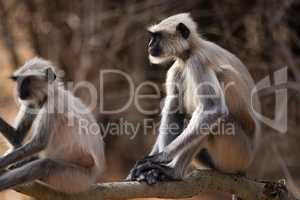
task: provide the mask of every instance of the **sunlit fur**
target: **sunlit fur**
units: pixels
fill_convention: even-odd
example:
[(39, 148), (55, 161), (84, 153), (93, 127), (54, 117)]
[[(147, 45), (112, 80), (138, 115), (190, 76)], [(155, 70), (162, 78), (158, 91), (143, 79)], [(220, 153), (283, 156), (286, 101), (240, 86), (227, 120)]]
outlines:
[[(54, 73), (54, 74), (58, 74), (56, 69), (51, 62), (44, 60), (40, 58), (33, 58), (25, 63), (24, 65), (13, 73), (13, 77), (18, 80), (21, 80), (25, 78), (30, 77), (30, 81), (29, 92), (30, 96), (27, 99), (23, 100), (19, 100), (21, 101), (25, 104), (40, 104), (47, 98), (49, 85), (55, 85), (55, 87), (58, 87), (63, 84), (60, 81), (60, 77), (56, 77), (55, 81), (54, 82), (50, 82), (49, 83), (48, 78), (46, 73), (47, 69), (51, 69)], [(17, 84), (22, 84), (22, 81), (17, 81)]]
[[(162, 32), (163, 38), (161, 41), (160, 46), (162, 49), (162, 55), (158, 57), (149, 56), (150, 61), (154, 64), (158, 64), (167, 61), (165, 60), (175, 59), (182, 56), (183, 53), (187, 50), (192, 50), (193, 46), (197, 45), (200, 38), (197, 32), (197, 26), (195, 22), (191, 18), (189, 13), (181, 13), (183, 14), (178, 14), (165, 19), (159, 23), (151, 26), (147, 29), (151, 32)], [(191, 33), (187, 40), (179, 36), (179, 35), (176, 31), (176, 27), (179, 23), (183, 23), (190, 29)]]
[[(160, 42), (160, 46), (162, 49), (162, 56), (158, 57), (148, 56), (151, 62), (157, 64), (162, 62), (166, 59), (172, 59), (175, 61), (167, 75), (167, 95), (172, 96), (173, 84), (168, 82), (176, 80), (179, 85), (184, 92), (184, 98), (178, 102), (183, 102), (184, 111), (191, 116), (197, 115), (201, 118), (206, 117), (195, 111), (200, 102), (194, 101), (195, 95), (195, 86), (202, 81), (209, 81), (218, 85), (229, 86), (228, 88), (222, 88), (222, 97), (224, 100), (222, 107), (228, 110), (242, 127), (244, 132), (239, 133), (236, 137), (216, 137), (216, 142), (212, 143), (208, 142), (207, 137), (201, 144), (207, 144), (207, 148), (215, 159), (215, 163), (219, 169), (225, 172), (233, 173), (237, 171), (245, 171), (250, 164), (255, 153), (255, 148), (260, 130), (260, 126), (253, 110), (260, 112), (260, 105), (257, 94), (250, 94), (254, 86), (254, 81), (244, 65), (236, 56), (219, 46), (202, 38), (198, 33), (196, 24), (187, 12), (169, 17), (157, 24), (149, 27), (149, 31), (154, 32), (162, 32), (163, 36)], [(189, 37), (186, 40), (177, 33), (176, 27), (179, 23), (183, 23), (190, 31)], [(163, 151), (165, 147), (164, 141), (158, 139), (156, 144), (153, 149), (152, 154)], [(168, 113), (163, 113), (162, 124), (165, 123), (163, 119), (167, 119)], [(185, 166), (177, 163), (179, 167), (184, 168), (178, 170), (185, 171)], [(185, 146), (193, 142), (187, 140)], [(201, 76), (205, 71), (206, 77)], [(254, 103), (251, 106), (251, 97)], [(200, 120), (195, 122), (196, 127)], [(173, 164), (175, 165), (177, 161), (173, 160)]]
[(37, 57), (34, 58), (29, 60), (21, 67), (13, 73), (13, 76), (17, 76), (15, 77), (22, 76), (28, 76), (32, 75), (37, 76), (44, 76), (45, 74), (45, 70), (49, 68), (51, 68), (57, 75), (56, 69), (51, 62)]
[[(71, 164), (77, 165), (85, 168), (86, 173), (81, 173), (67, 169), (61, 169), (61, 173), (51, 176), (44, 180), (49, 186), (61, 191), (71, 193), (84, 191), (99, 180), (104, 169), (105, 164), (104, 145), (100, 132), (94, 132), (89, 128), (92, 126), (100, 129), (94, 117), (87, 107), (76, 97), (69, 91), (62, 87), (60, 82), (57, 78), (45, 88), (40, 88), (40, 95), (47, 95), (46, 99), (37, 111), (37, 115), (32, 128), (34, 136), (38, 135), (40, 131), (51, 131), (51, 136), (49, 139), (47, 147), (39, 154), (42, 158), (47, 158), (55, 160), (61, 160)], [(47, 68), (55, 69), (51, 63), (39, 58), (35, 58), (27, 62), (13, 74), (16, 76), (33, 76), (42, 77), (46, 75), (44, 73)], [(15, 126), (18, 126), (24, 119), (26, 109), (21, 109), (16, 119)], [(21, 107), (27, 107), (29, 102), (21, 100)], [(40, 130), (40, 127), (46, 127), (46, 130)], [(46, 86), (46, 83), (39, 87)]]
[[(251, 121), (255, 120), (253, 109), (260, 113), (260, 105), (257, 94), (253, 94), (251, 98), (251, 91), (254, 87), (254, 82), (245, 65), (233, 54), (212, 42), (203, 39), (197, 31), (197, 25), (188, 12), (171, 16), (163, 20), (159, 23), (149, 27), (148, 30), (152, 32), (165, 32), (171, 36), (171, 38), (164, 38), (161, 42), (161, 47), (164, 54), (160, 57), (154, 57), (150, 55), (149, 56), (150, 61), (155, 64), (159, 64), (164, 62), (169, 59), (173, 59), (175, 62), (173, 67), (180, 71), (186, 63), (190, 63), (194, 65), (209, 67), (217, 73), (221, 73), (224, 75), (221, 81), (234, 82), (234, 86), (228, 89), (227, 93), (224, 95), (231, 93), (232, 95), (231, 89), (235, 87), (241, 97), (246, 110), (245, 112), (251, 115), (247, 117)], [(176, 26), (180, 23), (185, 24), (189, 29), (191, 33), (187, 40), (184, 39), (176, 34)], [(188, 60), (193, 62), (185, 62), (186, 60), (181, 57), (183, 52), (189, 50), (190, 54)], [(260, 128), (259, 124), (255, 121), (257, 132), (259, 132)], [(234, 96), (225, 97), (231, 100), (235, 98)], [(231, 101), (227, 101), (228, 104), (238, 104)], [(252, 97), (253, 105), (249, 105), (251, 104), (250, 100)], [(233, 105), (227, 105), (230, 107), (236, 107)]]

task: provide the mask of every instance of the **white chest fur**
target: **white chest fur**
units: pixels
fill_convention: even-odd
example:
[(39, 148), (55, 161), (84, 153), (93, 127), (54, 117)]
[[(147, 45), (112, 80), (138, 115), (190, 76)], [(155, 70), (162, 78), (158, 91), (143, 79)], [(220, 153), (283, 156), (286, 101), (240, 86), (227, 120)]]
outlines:
[(183, 83), (183, 103), (186, 113), (191, 114), (193, 113), (199, 104), (200, 103), (199, 100), (197, 92), (197, 87), (199, 87), (199, 86), (194, 79), (192, 74), (190, 72), (186, 72), (188, 73), (185, 73)]

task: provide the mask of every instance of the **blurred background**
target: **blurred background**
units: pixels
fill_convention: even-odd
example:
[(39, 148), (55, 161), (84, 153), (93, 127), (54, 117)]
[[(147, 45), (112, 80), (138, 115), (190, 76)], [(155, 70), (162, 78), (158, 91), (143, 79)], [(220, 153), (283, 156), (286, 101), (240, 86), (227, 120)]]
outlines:
[[(286, 66), (288, 67), (288, 80), (300, 88), (300, 2), (296, 0), (197, 0), (122, 0), (26, 0), (22, 1), (14, 0), (0, 0), (0, 116), (12, 123), (18, 109), (14, 96), (14, 83), (8, 79), (9, 75), (28, 59), (37, 56), (49, 59), (65, 72), (65, 81), (89, 81), (99, 89), (99, 71), (105, 69), (117, 69), (129, 74), (136, 86), (145, 81), (150, 81), (159, 85), (162, 99), (164, 93), (163, 84), (167, 67), (150, 65), (147, 59), (146, 45), (147, 41), (146, 27), (167, 16), (182, 12), (190, 12), (199, 25), (199, 31), (204, 38), (213, 41), (237, 55), (246, 65), (256, 82), (267, 76), (273, 77), (273, 72)], [(297, 195), (300, 184), (300, 136), (299, 93), (295, 90), (288, 90), (288, 130), (286, 134), (282, 134), (263, 124), (263, 137), (254, 163), (249, 171), (249, 175), (262, 179), (276, 180), (281, 179), (288, 180), (290, 189)], [(155, 138), (156, 128), (150, 128), (147, 135), (141, 130), (134, 140), (129, 138), (130, 133), (121, 135), (109, 135), (105, 138), (108, 169), (103, 180), (110, 181), (124, 179), (135, 161), (141, 158), (149, 152)], [(129, 97), (129, 86), (123, 77), (112, 75), (103, 80), (104, 86), (103, 107), (108, 110), (121, 107), (126, 103)], [(92, 110), (100, 124), (107, 124), (113, 122), (119, 123), (120, 119), (124, 119), (134, 124), (141, 124), (145, 118), (159, 122), (159, 113), (148, 115), (142, 114), (132, 103), (127, 110), (118, 114), (109, 114), (101, 113), (99, 106)], [(269, 94), (261, 97), (263, 104), (263, 114), (271, 118), (274, 116), (275, 102), (274, 94)], [(147, 110), (160, 108), (160, 98), (156, 99), (140, 99), (142, 108)], [(0, 200), (14, 199), (18, 200), (28, 198), (12, 191), (0, 193)], [(90, 102), (90, 97), (84, 89), (76, 91), (76, 96), (80, 97), (86, 103)], [(153, 94), (157, 92), (152, 87), (143, 87), (141, 91), (145, 94)], [(2, 137), (0, 143), (0, 150), (3, 154), (8, 147)], [(204, 196), (196, 199), (206, 199)]]

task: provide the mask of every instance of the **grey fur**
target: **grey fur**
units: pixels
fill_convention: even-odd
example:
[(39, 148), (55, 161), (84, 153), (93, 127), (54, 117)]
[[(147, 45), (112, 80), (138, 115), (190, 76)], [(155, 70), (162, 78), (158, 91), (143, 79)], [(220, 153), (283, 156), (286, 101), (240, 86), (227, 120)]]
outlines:
[[(93, 184), (99, 180), (105, 165), (104, 144), (100, 133), (96, 134), (80, 126), (80, 120), (84, 120), (89, 124), (98, 125), (90, 111), (83, 105), (81, 101), (70, 92), (64, 89), (58, 79), (47, 79), (45, 74), (50, 68), (55, 74), (55, 69), (51, 63), (42, 59), (36, 58), (25, 63), (26, 64), (14, 73), (15, 78), (21, 77), (23, 78), (30, 77), (37, 78), (29, 87), (34, 87), (34, 90), (28, 88), (30, 92), (28, 99), (21, 100), (21, 107), (16, 119), (15, 128), (17, 134), (14, 141), (10, 140), (15, 148), (10, 152), (0, 158), (0, 168), (4, 168), (22, 161), (26, 160), (23, 166), (15, 168), (5, 173), (0, 176), (0, 191), (16, 185), (36, 180), (41, 181), (53, 188), (67, 193), (80, 192), (86, 190)], [(32, 128), (32, 136), (29, 141), (21, 145), (30, 128)], [(29, 158), (38, 156), (38, 160)], [(16, 83), (22, 85), (22, 81)]]
[[(183, 178), (188, 172), (188, 167), (199, 152), (205, 150), (208, 154), (204, 160), (198, 160), (198, 167), (205, 168), (212, 166), (217, 170), (227, 173), (244, 173), (250, 164), (254, 155), (256, 139), (259, 132), (259, 125), (253, 113), (252, 106), (259, 112), (260, 106), (257, 96), (252, 96), (255, 104), (251, 105), (251, 90), (254, 86), (253, 80), (245, 67), (238, 58), (226, 50), (200, 37), (198, 33), (196, 24), (188, 14), (184, 13), (169, 17), (156, 25), (150, 27), (149, 30), (154, 33), (157, 31), (169, 34), (169, 37), (162, 38), (157, 47), (161, 49), (161, 55), (156, 57), (149, 55), (150, 61), (157, 64), (169, 59), (175, 60), (167, 75), (166, 83), (167, 97), (162, 113), (161, 125), (159, 131), (159, 135), (149, 156), (138, 162), (130, 172), (128, 179), (141, 181), (145, 181), (149, 184), (153, 184), (159, 181), (179, 179)], [(217, 135), (212, 134), (214, 126), (220, 124), (222, 120), (227, 124), (232, 124), (234, 128), (234, 135), (226, 135), (228, 131), (218, 130)], [(173, 135), (168, 127), (172, 124), (182, 124), (182, 119), (178, 114), (190, 117), (187, 127), (182, 127)], [(179, 37), (175, 27), (182, 22), (191, 32), (188, 38)], [(221, 82), (230, 85), (229, 94), (225, 93), (225, 89), (221, 87)]]

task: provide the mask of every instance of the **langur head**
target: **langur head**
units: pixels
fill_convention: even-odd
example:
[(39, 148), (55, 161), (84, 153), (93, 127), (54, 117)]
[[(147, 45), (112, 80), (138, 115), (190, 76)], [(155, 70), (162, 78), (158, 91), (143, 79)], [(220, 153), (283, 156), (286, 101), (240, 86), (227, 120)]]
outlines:
[(48, 90), (49, 86), (53, 84), (57, 80), (55, 70), (52, 64), (48, 61), (44, 60), (40, 58), (33, 58), (25, 63), (22, 67), (15, 71), (11, 77), (17, 84), (17, 94), (20, 100), (35, 103), (43, 103), (46, 98), (48, 94)]
[(148, 45), (148, 49), (149, 57), (151, 63), (157, 64), (173, 59), (180, 58), (184, 59), (189, 52), (193, 43), (194, 38), (198, 37), (197, 32), (197, 26), (191, 17), (189, 13), (183, 13), (174, 15), (165, 19), (159, 23), (149, 27), (148, 30), (150, 36), (150, 40)]

